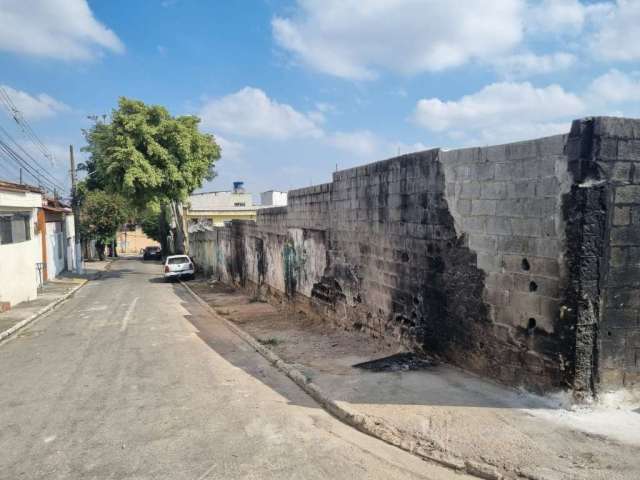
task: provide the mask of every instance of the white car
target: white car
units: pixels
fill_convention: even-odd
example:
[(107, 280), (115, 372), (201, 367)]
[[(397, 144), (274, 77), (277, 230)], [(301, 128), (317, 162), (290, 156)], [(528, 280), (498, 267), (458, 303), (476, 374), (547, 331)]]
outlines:
[(177, 278), (186, 277), (193, 278), (195, 271), (194, 265), (188, 256), (184, 255), (174, 255), (166, 257), (163, 267), (164, 273), (164, 278), (167, 280)]

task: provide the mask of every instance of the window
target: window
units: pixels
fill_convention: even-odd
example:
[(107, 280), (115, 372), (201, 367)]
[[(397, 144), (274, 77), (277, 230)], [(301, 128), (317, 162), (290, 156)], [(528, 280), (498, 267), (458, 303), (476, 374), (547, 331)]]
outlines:
[(0, 214), (0, 244), (6, 244), (23, 242), (31, 239), (30, 214)]
[(179, 264), (190, 263), (189, 257), (185, 256), (181, 256), (179, 257), (169, 258), (167, 263), (172, 265)]
[(234, 205), (236, 207), (243, 207), (245, 206), (245, 202), (235, 202)]

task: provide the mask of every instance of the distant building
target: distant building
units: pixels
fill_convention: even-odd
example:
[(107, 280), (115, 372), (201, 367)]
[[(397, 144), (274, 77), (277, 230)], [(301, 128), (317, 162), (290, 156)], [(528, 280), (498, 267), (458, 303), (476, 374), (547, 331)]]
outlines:
[(276, 191), (274, 190), (271, 190), (261, 193), (261, 207), (280, 206), (287, 206), (287, 192)]
[(225, 222), (238, 219), (245, 220), (256, 220), (257, 210), (267, 207), (276, 206), (283, 206), (287, 204), (287, 193), (273, 190), (267, 191), (260, 194), (261, 204), (253, 204), (253, 195), (245, 191), (242, 182), (233, 182), (233, 190), (199, 193), (191, 195), (185, 212), (189, 232), (204, 230), (218, 226), (223, 226)]
[(236, 219), (255, 220), (257, 207), (253, 205), (252, 194), (245, 192), (242, 182), (234, 182), (233, 190), (229, 191), (221, 191), (192, 194), (189, 199), (189, 204), (185, 212), (189, 231), (205, 229), (216, 226), (223, 226), (224, 222)]

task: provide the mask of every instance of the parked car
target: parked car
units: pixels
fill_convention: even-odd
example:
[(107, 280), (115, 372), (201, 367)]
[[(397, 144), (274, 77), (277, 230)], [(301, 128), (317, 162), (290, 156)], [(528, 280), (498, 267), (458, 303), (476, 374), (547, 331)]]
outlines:
[(195, 266), (189, 257), (185, 255), (174, 255), (166, 257), (163, 268), (164, 272), (164, 278), (167, 280), (185, 277), (189, 278), (193, 278), (195, 271)]
[(161, 248), (158, 246), (147, 246), (143, 251), (143, 260), (160, 260), (162, 259), (162, 255)]

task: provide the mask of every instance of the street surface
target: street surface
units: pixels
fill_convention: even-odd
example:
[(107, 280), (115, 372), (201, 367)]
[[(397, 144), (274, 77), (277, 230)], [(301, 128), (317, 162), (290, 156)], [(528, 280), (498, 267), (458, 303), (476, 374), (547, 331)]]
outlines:
[(193, 300), (180, 284), (162, 282), (160, 264), (131, 258), (118, 260), (102, 278), (91, 282), (51, 314), (45, 316), (0, 347), (0, 479), (258, 479), (435, 479), (464, 478), (356, 431), (330, 416), (288, 379)]

